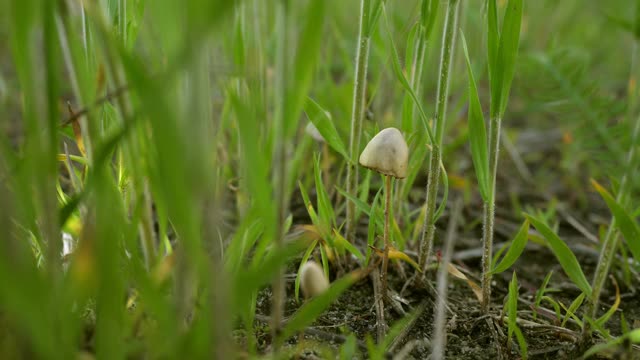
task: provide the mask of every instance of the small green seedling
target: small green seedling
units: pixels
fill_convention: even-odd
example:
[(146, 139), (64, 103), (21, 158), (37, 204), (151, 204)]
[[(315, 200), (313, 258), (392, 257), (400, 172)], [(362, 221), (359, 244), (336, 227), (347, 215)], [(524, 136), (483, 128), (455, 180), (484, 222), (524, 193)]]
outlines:
[(390, 245), (389, 232), (389, 220), (391, 204), (391, 176), (401, 179), (406, 177), (407, 173), (408, 155), (408, 147), (401, 132), (395, 128), (386, 128), (381, 131), (371, 139), (361, 154), (358, 162), (363, 166), (376, 171), (384, 175), (385, 179), (385, 202), (384, 251), (382, 269), (381, 275), (383, 292), (386, 294), (387, 288), (387, 271)]
[(507, 305), (508, 319), (508, 343), (510, 343), (513, 336), (515, 335), (517, 341), (520, 348), (520, 356), (525, 360), (528, 358), (527, 351), (527, 344), (522, 332), (517, 324), (517, 307), (519, 291), (516, 273), (514, 272), (512, 276), (512, 279), (509, 285), (509, 289)]

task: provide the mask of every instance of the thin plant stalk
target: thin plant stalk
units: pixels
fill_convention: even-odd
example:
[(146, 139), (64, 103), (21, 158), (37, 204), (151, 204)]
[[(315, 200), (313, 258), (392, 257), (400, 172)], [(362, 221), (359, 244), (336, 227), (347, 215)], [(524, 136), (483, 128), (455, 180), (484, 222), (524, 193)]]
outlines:
[[(592, 319), (596, 319), (600, 295), (616, 251), (620, 235), (617, 229), (617, 223), (614, 216), (612, 217), (603, 244), (593, 281), (591, 297), (588, 309), (586, 315)], [(628, 201), (631, 185), (630, 178), (635, 170), (634, 165), (637, 160), (637, 145), (640, 134), (640, 116), (637, 116), (635, 122), (632, 134), (631, 146), (627, 154), (626, 165), (627, 170), (621, 179), (618, 192), (616, 198), (617, 202), (625, 206)], [(629, 96), (629, 112), (627, 116), (628, 120), (632, 121), (635, 109), (637, 92), (635, 84), (637, 80), (635, 76), (638, 69), (638, 41), (634, 41), (632, 48)], [(589, 336), (591, 331), (588, 322), (585, 321), (583, 331), (585, 338)]]
[(490, 170), (489, 177), (489, 188), (488, 198), (483, 207), (483, 243), (482, 266), (482, 279), (481, 283), (482, 291), (482, 300), (481, 305), (482, 311), (486, 313), (490, 304), (491, 286), (491, 258), (492, 254), (495, 214), (495, 190), (497, 169), (499, 154), (501, 120), (501, 116), (495, 116), (490, 120), (489, 139), (489, 166)]
[[(285, 205), (286, 165), (286, 152), (284, 140), (285, 115), (286, 87), (287, 82), (286, 73), (287, 43), (287, 27), (286, 0), (278, 1), (276, 23), (278, 38), (276, 61), (276, 83), (274, 96), (275, 106), (275, 124), (273, 160), (274, 164), (274, 191), (277, 214), (273, 237), (274, 244), (276, 248), (283, 246), (283, 231), (285, 220)], [(271, 317), (272, 321), (271, 325), (272, 339), (276, 339), (281, 326), (284, 310), (285, 287), (284, 280), (284, 272), (281, 268), (272, 285), (273, 297)], [(279, 345), (278, 341), (274, 341), (273, 351), (277, 353)]]
[[(359, 180), (358, 160), (366, 99), (366, 88), (367, 72), (370, 44), (370, 35), (368, 29), (369, 18), (370, 0), (361, 0), (359, 33), (358, 40), (358, 47), (356, 57), (356, 62), (353, 98), (353, 105), (351, 119), (351, 129), (349, 146), (350, 162), (347, 167), (347, 179), (346, 190), (348, 194), (357, 197), (356, 193)], [(347, 200), (346, 207), (346, 240), (353, 241), (355, 237), (356, 223), (356, 212), (355, 203)]]
[[(420, 91), (422, 87), (419, 85), (421, 80), (425, 56), (426, 52), (426, 48), (427, 36), (426, 31), (423, 26), (420, 26), (419, 33), (417, 37), (415, 46), (416, 48), (414, 56), (414, 60), (412, 69), (411, 73), (410, 84), (416, 95), (416, 96), (420, 96)], [(419, 123), (415, 119), (418, 117), (414, 117), (414, 128), (419, 128)], [(415, 104), (412, 104), (412, 114), (415, 114), (416, 108)]]
[(447, 302), (448, 278), (448, 268), (451, 258), (456, 237), (456, 228), (462, 207), (462, 202), (459, 197), (454, 203), (454, 207), (449, 220), (446, 239), (445, 240), (443, 256), (438, 272), (437, 285), (437, 300), (434, 324), (431, 360), (444, 359), (444, 352), (446, 345), (446, 331), (445, 327)]
[(390, 219), (391, 197), (391, 178), (389, 175), (385, 175), (385, 209), (384, 214), (385, 218), (384, 229), (384, 245), (385, 243), (384, 251), (382, 269), (382, 294), (385, 298), (387, 295), (387, 277), (388, 261), (390, 246), (390, 236), (389, 227)]
[(431, 150), (427, 188), (426, 203), (426, 210), (420, 244), (419, 265), (422, 272), (420, 276), (424, 277), (429, 258), (433, 250), (433, 242), (435, 231), (437, 192), (438, 194), (439, 179), (441, 175), (441, 147), (445, 125), (448, 96), (450, 66), (453, 60), (458, 16), (459, 0), (450, 0), (448, 6), (444, 24), (444, 27), (437, 94), (435, 133), (435, 139), (436, 143), (431, 145)]
[[(506, 106), (515, 68), (515, 61), (519, 44), (519, 34), (522, 16), (522, 0), (509, 0), (506, 10), (501, 34), (497, 28), (497, 13), (495, 0), (489, 1), (488, 28), (489, 75), (491, 88), (491, 96), (490, 119), (488, 141), (488, 150), (482, 151), (476, 148), (476, 156), (480, 151), (482, 157), (488, 156), (477, 164), (479, 183), (483, 189), (482, 193), (484, 202), (483, 211), (483, 244), (482, 267), (482, 289), (481, 310), (486, 314), (489, 309), (491, 290), (491, 267), (495, 214), (495, 197), (496, 177), (499, 158), (499, 154), (501, 123)], [(472, 116), (482, 118), (478, 97), (475, 89), (475, 109), (480, 113)], [(469, 71), (471, 75), (470, 63), (468, 63)], [(487, 147), (486, 143), (480, 147)], [(475, 83), (471, 88), (475, 88)], [(484, 127), (484, 123), (480, 126)]]
[[(420, 26), (418, 35), (414, 43), (415, 50), (411, 72), (410, 85), (417, 97), (419, 97), (421, 88), (420, 84), (426, 51), (427, 46), (426, 45), (427, 40), (426, 31), (423, 26)], [(423, 129), (419, 126), (418, 117), (414, 116), (416, 112), (416, 108), (415, 103), (411, 105), (411, 112), (413, 120), (412, 124), (414, 129)], [(400, 196), (405, 192), (404, 188), (411, 185), (407, 181), (398, 182), (398, 188), (403, 188), (397, 191), (396, 196), (399, 200)], [(396, 209), (399, 210), (401, 202), (396, 200)]]

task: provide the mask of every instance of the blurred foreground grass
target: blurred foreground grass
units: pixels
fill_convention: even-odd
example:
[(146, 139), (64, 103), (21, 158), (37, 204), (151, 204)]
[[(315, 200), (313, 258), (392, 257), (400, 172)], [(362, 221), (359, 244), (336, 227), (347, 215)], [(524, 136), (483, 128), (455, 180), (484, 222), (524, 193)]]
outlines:
[[(323, 200), (319, 170), (325, 171), (325, 191), (335, 195), (334, 186), (344, 188), (344, 156), (325, 148), (328, 165), (308, 160), (321, 149), (305, 134), (306, 118), (326, 112), (342, 143), (347, 143), (351, 109), (359, 7), (357, 1), (195, 0), (64, 1), (2, 0), (0, 10), (0, 303), (0, 352), (3, 358), (74, 358), (81, 349), (105, 359), (132, 358), (233, 358), (240, 347), (229, 341), (231, 329), (245, 329), (246, 344), (242, 349), (252, 356), (258, 351), (253, 328), (257, 292), (273, 281), (293, 256), (310, 245), (283, 241), (291, 225), (290, 199), (299, 197), (298, 185)], [(631, 137), (630, 125), (624, 121), (629, 74), (632, 38), (622, 25), (636, 10), (630, 1), (561, 1), (525, 1), (519, 58), (508, 113), (507, 136), (516, 144), (538, 144), (536, 134), (550, 134), (539, 146), (557, 146), (561, 151), (556, 159), (529, 158), (527, 148), (517, 147), (525, 160), (538, 163), (530, 180), (540, 189), (551, 188), (558, 179), (575, 186), (575, 198), (586, 208), (589, 178), (608, 179), (615, 185), (627, 170), (624, 159)], [(420, 122), (403, 121), (406, 94), (392, 71), (387, 26), (378, 26), (372, 35), (366, 97), (367, 104), (362, 146), (381, 128), (396, 126), (408, 136), (412, 153), (423, 156), (411, 162), (414, 177), (401, 185), (396, 214), (406, 226), (394, 230), (401, 250), (415, 247), (414, 229), (419, 225), (409, 201), (414, 179), (426, 171), (424, 134), (417, 135)], [(462, 55), (452, 65), (450, 113), (443, 158), (449, 172), (472, 184), (469, 155), (459, 151), (470, 135), (466, 129), (467, 75)], [(413, 66), (413, 44), (421, 1), (387, 1), (386, 12), (406, 72)], [(433, 114), (444, 7), (442, 3), (426, 52), (419, 95), (427, 114)], [(463, 0), (459, 25), (467, 37), (471, 59), (483, 59), (485, 1)], [(345, 199), (317, 207), (334, 251), (346, 252), (337, 244)], [(473, 65), (479, 84), (481, 102), (488, 102), (486, 64), (478, 60)], [(378, 179), (363, 174), (359, 186), (363, 201), (368, 204), (368, 189), (379, 185)], [(637, 218), (639, 177), (631, 177), (630, 211)], [(63, 258), (63, 232), (71, 234), (76, 250)], [(311, 309), (299, 327), (318, 315)]]

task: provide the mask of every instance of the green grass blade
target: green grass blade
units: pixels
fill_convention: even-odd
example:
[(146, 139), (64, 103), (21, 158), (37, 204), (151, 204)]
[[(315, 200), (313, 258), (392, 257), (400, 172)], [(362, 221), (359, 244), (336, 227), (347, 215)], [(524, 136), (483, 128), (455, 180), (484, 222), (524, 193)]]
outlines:
[(500, 39), (497, 69), (502, 74), (500, 78), (501, 83), (495, 85), (501, 87), (500, 91), (499, 106), (499, 116), (501, 117), (505, 110), (510, 91), (512, 80), (515, 72), (516, 60), (519, 44), (520, 32), (523, 10), (523, 0), (510, 0), (505, 13), (502, 30), (500, 35)]
[(514, 272), (509, 286), (508, 301), (508, 337), (510, 342), (511, 337), (515, 334), (519, 346), (522, 359), (526, 360), (528, 357), (527, 345), (526, 340), (517, 324), (517, 310), (518, 296), (519, 294), (516, 273)]
[[(547, 287), (553, 273), (552, 269), (545, 277), (540, 287), (536, 292), (535, 301), (535, 308), (538, 308), (541, 302), (542, 298), (547, 290)], [(534, 318), (536, 318), (538, 312), (534, 312)]]
[(287, 138), (291, 136), (296, 127), (300, 112), (303, 107), (310, 87), (314, 69), (319, 58), (319, 54), (324, 26), (325, 0), (312, 0), (308, 7), (306, 14), (306, 20), (298, 41), (293, 73), (293, 83), (287, 96), (285, 115), (286, 119), (285, 126), (285, 133)]
[(340, 351), (340, 359), (352, 359), (355, 357), (357, 348), (356, 349), (357, 344), (357, 340), (355, 335), (353, 333), (348, 335), (343, 345), (341, 346)]
[(501, 87), (500, 74), (500, 70), (498, 70), (498, 65), (499, 47), (500, 35), (498, 30), (497, 9), (496, 0), (488, 0), (487, 28), (488, 36), (487, 42), (488, 52), (488, 62), (491, 96), (491, 109), (490, 113), (493, 118), (499, 107), (497, 107), (500, 97), (499, 91)]
[(640, 228), (634, 220), (615, 199), (607, 190), (594, 180), (591, 180), (592, 185), (605, 201), (606, 202), (616, 221), (616, 224), (624, 236), (631, 251), (634, 257), (638, 261), (640, 261)]
[(263, 227), (261, 221), (253, 213), (249, 213), (238, 227), (230, 243), (225, 252), (225, 264), (227, 272), (234, 273), (242, 266), (247, 256), (247, 254), (253, 247), (262, 233)]
[(596, 319), (595, 323), (601, 326), (604, 326), (618, 309), (621, 301), (619, 288), (616, 283), (614, 283), (616, 292), (616, 296), (614, 304), (608, 309), (606, 313), (601, 316), (600, 318)]
[(280, 339), (284, 340), (295, 334), (298, 331), (302, 330), (307, 326), (314, 322), (319, 315), (337, 299), (349, 287), (358, 280), (359, 276), (357, 272), (352, 272), (337, 280), (323, 293), (304, 304), (290, 319), (282, 331)]
[(352, 243), (348, 241), (347, 241), (335, 228), (333, 232), (334, 238), (335, 236), (334, 242), (337, 248), (343, 248), (345, 249), (355, 256), (360, 260), (365, 260), (365, 258), (361, 252)]
[(402, 181), (399, 199), (407, 199), (412, 188), (419, 173), (422, 173), (422, 166), (425, 162), (426, 156), (429, 148), (425, 145), (428, 141), (426, 134), (421, 131), (419, 132), (412, 132), (409, 139), (409, 147), (411, 156), (409, 158), (408, 172), (407, 177)]
[(398, 53), (395, 45), (386, 14), (386, 10), (383, 9), (385, 17), (386, 29), (391, 50), (391, 57), (392, 67), (397, 79), (399, 80), (404, 89), (408, 92), (415, 104), (427, 132), (431, 144), (435, 144), (433, 134), (430, 126), (429, 125), (429, 119), (423, 109), (421, 102), (418, 98), (408, 81), (402, 69)]
[(461, 32), (462, 42), (467, 66), (469, 82), (469, 108), (468, 115), (469, 137), (471, 148), (473, 162), (480, 191), (482, 198), (485, 202), (489, 200), (489, 159), (487, 147), (487, 139), (485, 123), (474, 77), (468, 52), (467, 44), (463, 33)]
[(319, 104), (309, 97), (304, 104), (304, 110), (309, 120), (313, 123), (330, 147), (337, 152), (342, 155), (345, 160), (349, 162), (349, 157), (347, 153), (346, 148), (335, 127), (330, 113), (320, 106)]
[(429, 38), (436, 22), (437, 18), (440, 1), (438, 0), (423, 0), (422, 4), (421, 15), (421, 23), (424, 28), (424, 32), (423, 36), (427, 39)]
[(336, 187), (337, 190), (349, 201), (353, 201), (359, 211), (361, 211), (370, 217), (370, 222), (372, 217), (377, 225), (377, 229), (380, 230), (382, 229), (383, 219), (383, 212), (382, 208), (376, 208), (374, 209), (367, 204), (361, 200), (350, 195), (340, 188)]
[(494, 268), (491, 272), (491, 274), (495, 274), (500, 273), (508, 269), (519, 257), (522, 253), (527, 243), (528, 239), (529, 225), (529, 221), (525, 219), (525, 221), (515, 236), (507, 252), (498, 264)]
[(320, 225), (320, 221), (318, 216), (316, 212), (302, 183), (300, 182), (298, 183), (303, 200), (304, 203), (311, 220), (314, 225), (318, 226), (319, 230), (322, 231), (322, 227)]
[(373, 4), (370, 5), (369, 16), (369, 21), (366, 30), (366, 35), (364, 36), (370, 37), (375, 29), (381, 15), (384, 6), (387, 0), (373, 0)]
[(327, 241), (331, 242), (331, 238), (330, 233), (335, 224), (335, 216), (332, 203), (323, 183), (320, 167), (320, 161), (319, 157), (315, 156), (314, 167), (314, 172), (316, 188), (318, 213), (321, 227), (323, 227), (323, 234), (329, 234)]
[(630, 342), (635, 344), (640, 343), (640, 328), (637, 328), (617, 338), (615, 338), (603, 344), (599, 344), (592, 347), (584, 353), (583, 358), (586, 359), (601, 352), (617, 347), (626, 340), (628, 339)]
[(273, 189), (269, 180), (269, 171), (267, 167), (269, 163), (267, 153), (260, 145), (259, 133), (255, 129), (255, 118), (249, 109), (249, 105), (242, 102), (239, 95), (230, 90), (229, 95), (234, 106), (237, 117), (239, 133), (239, 137), (243, 150), (244, 165), (246, 169), (246, 173), (251, 175), (246, 178), (249, 191), (252, 195), (254, 205), (262, 216), (266, 216), (264, 219), (265, 229), (265, 233), (269, 234), (276, 218), (273, 214), (272, 193)]
[(566, 310), (566, 314), (561, 323), (561, 326), (564, 327), (569, 318), (573, 318), (581, 325), (581, 321), (576, 317), (575, 313), (577, 309), (581, 306), (584, 301), (585, 297), (585, 293), (581, 293), (570, 305)]
[(411, 313), (406, 315), (391, 326), (384, 339), (378, 346), (380, 351), (380, 353), (384, 354), (394, 342), (398, 336), (402, 333), (402, 331), (419, 317), (423, 312), (426, 306), (422, 305), (415, 308)]
[(96, 350), (99, 357), (114, 359), (124, 358), (124, 307), (120, 301), (125, 289), (123, 279), (120, 273), (123, 255), (121, 246), (122, 234), (113, 224), (125, 224), (122, 203), (113, 200), (120, 198), (116, 185), (108, 174), (108, 170), (104, 169), (96, 177), (96, 185), (91, 197), (95, 202), (95, 225), (92, 229), (96, 238), (98, 257), (98, 280), (99, 284), (96, 302), (97, 308), (96, 335)]
[(576, 257), (566, 244), (544, 223), (536, 218), (528, 214), (524, 214), (531, 223), (546, 239), (551, 249), (565, 272), (578, 288), (586, 294), (591, 294), (592, 289), (584, 274)]
[(364, 212), (367, 216), (371, 216), (372, 212), (371, 211), (371, 207), (367, 204), (358, 198), (352, 196), (345, 191), (338, 187), (336, 187), (337, 190), (349, 201), (350, 201), (354, 202), (356, 206), (359, 210), (360, 211)]
[(446, 170), (442, 161), (441, 160), (440, 165), (441, 172), (440, 170), (441, 179), (443, 186), (443, 196), (442, 200), (434, 214), (434, 221), (440, 218), (444, 211), (447, 203), (449, 190), (449, 184), (448, 175)]
[(526, 340), (519, 327), (515, 327), (517, 328), (514, 328), (514, 333), (516, 336), (517, 341), (520, 348), (520, 353), (522, 360), (527, 360), (528, 358), (528, 350)]
[(507, 304), (508, 320), (508, 333), (509, 343), (514, 330), (517, 326), (517, 315), (518, 291), (518, 285), (517, 278), (515, 270), (512, 275), (512, 279), (509, 285), (508, 300)]
[(633, 33), (636, 39), (640, 39), (640, 1), (636, 0), (635, 3), (635, 12), (633, 16), (634, 22), (634, 33)]

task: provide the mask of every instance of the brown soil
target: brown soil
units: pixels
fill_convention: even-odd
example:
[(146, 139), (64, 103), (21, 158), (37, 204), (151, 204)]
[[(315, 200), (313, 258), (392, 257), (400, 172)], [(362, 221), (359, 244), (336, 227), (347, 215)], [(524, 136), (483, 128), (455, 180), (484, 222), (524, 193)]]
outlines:
[[(507, 323), (498, 320), (502, 317), (512, 271), (516, 271), (520, 288), (520, 296), (518, 317), (528, 322), (520, 326), (528, 345), (529, 359), (577, 359), (585, 350), (578, 347), (581, 329), (575, 322), (569, 321), (562, 327), (550, 303), (543, 302), (538, 310), (533, 305), (536, 293), (549, 271), (554, 271), (548, 287), (556, 290), (549, 296), (568, 307), (581, 292), (566, 276), (552, 252), (542, 245), (530, 241), (524, 253), (512, 268), (494, 277), (490, 316), (481, 316), (479, 303), (465, 282), (449, 277), (446, 359), (496, 359), (501, 355), (505, 358), (520, 358), (516, 342), (507, 343)], [(562, 210), (558, 216), (560, 235), (574, 251), (588, 279), (592, 278), (598, 258), (597, 244), (587, 239), (585, 231), (596, 234), (599, 223), (608, 221), (609, 213), (596, 196), (590, 193), (575, 195), (575, 190), (561, 177), (540, 182), (535, 187), (513, 174), (503, 175), (499, 180), (509, 190), (500, 192), (496, 216), (496, 244), (507, 242), (523, 221), (514, 206), (513, 196), (508, 193), (515, 193), (520, 205), (543, 210), (551, 198), (557, 198), (561, 209), (583, 209), (570, 212)], [(376, 338), (376, 320), (373, 289), (370, 277), (366, 277), (349, 289), (313, 324), (300, 346), (298, 337), (289, 339), (287, 345), (295, 349), (299, 357), (312, 359), (323, 357), (322, 346), (337, 348), (351, 332), (357, 336), (362, 356), (366, 358), (365, 337)], [(413, 326), (394, 350), (386, 355), (390, 358), (405, 348), (408, 358), (425, 359), (429, 356), (435, 304), (432, 292), (408, 286), (401, 295), (408, 303), (403, 309), (408, 312), (426, 300), (426, 307)], [(457, 235), (453, 262), (478, 284), (480, 273), (481, 220), (482, 206), (476, 199), (465, 204)], [(620, 317), (622, 313), (629, 324), (637, 326), (640, 322), (640, 296), (636, 291), (637, 281), (626, 284), (620, 266), (614, 266), (613, 274), (620, 288), (621, 301), (618, 309), (606, 325), (612, 336), (621, 335)], [(267, 321), (270, 310), (270, 290), (265, 288), (258, 297), (256, 328), (261, 351), (267, 351), (270, 345)], [(291, 316), (299, 306), (293, 298), (295, 273), (298, 263), (290, 265), (288, 272), (286, 315)], [(615, 302), (615, 288), (609, 279), (601, 298), (601, 315)], [(399, 292), (405, 284), (395, 266), (390, 266), (390, 287)], [(447, 212), (438, 222), (436, 238), (436, 252), (440, 246), (448, 219)], [(619, 349), (608, 358), (640, 358), (640, 352), (636, 349), (629, 353)], [(386, 305), (386, 320), (391, 325), (402, 317), (390, 307)], [(569, 218), (576, 219), (586, 228), (579, 231)], [(503, 155), (502, 164), (508, 169), (514, 165)], [(403, 262), (404, 273), (413, 275), (413, 269)], [(602, 335), (593, 335), (592, 343), (602, 342)], [(424, 178), (416, 182), (416, 190), (424, 187)], [(536, 194), (541, 187), (548, 190), (544, 197)], [(294, 222), (309, 223), (308, 219), (299, 216)], [(428, 277), (435, 287), (435, 273), (431, 272)], [(581, 306), (577, 313), (581, 320), (585, 306)], [(496, 333), (490, 331), (489, 320), (495, 325)], [(450, 198), (461, 195), (454, 191)], [(585, 198), (587, 206), (579, 206)], [(367, 238), (363, 232), (359, 239)]]

